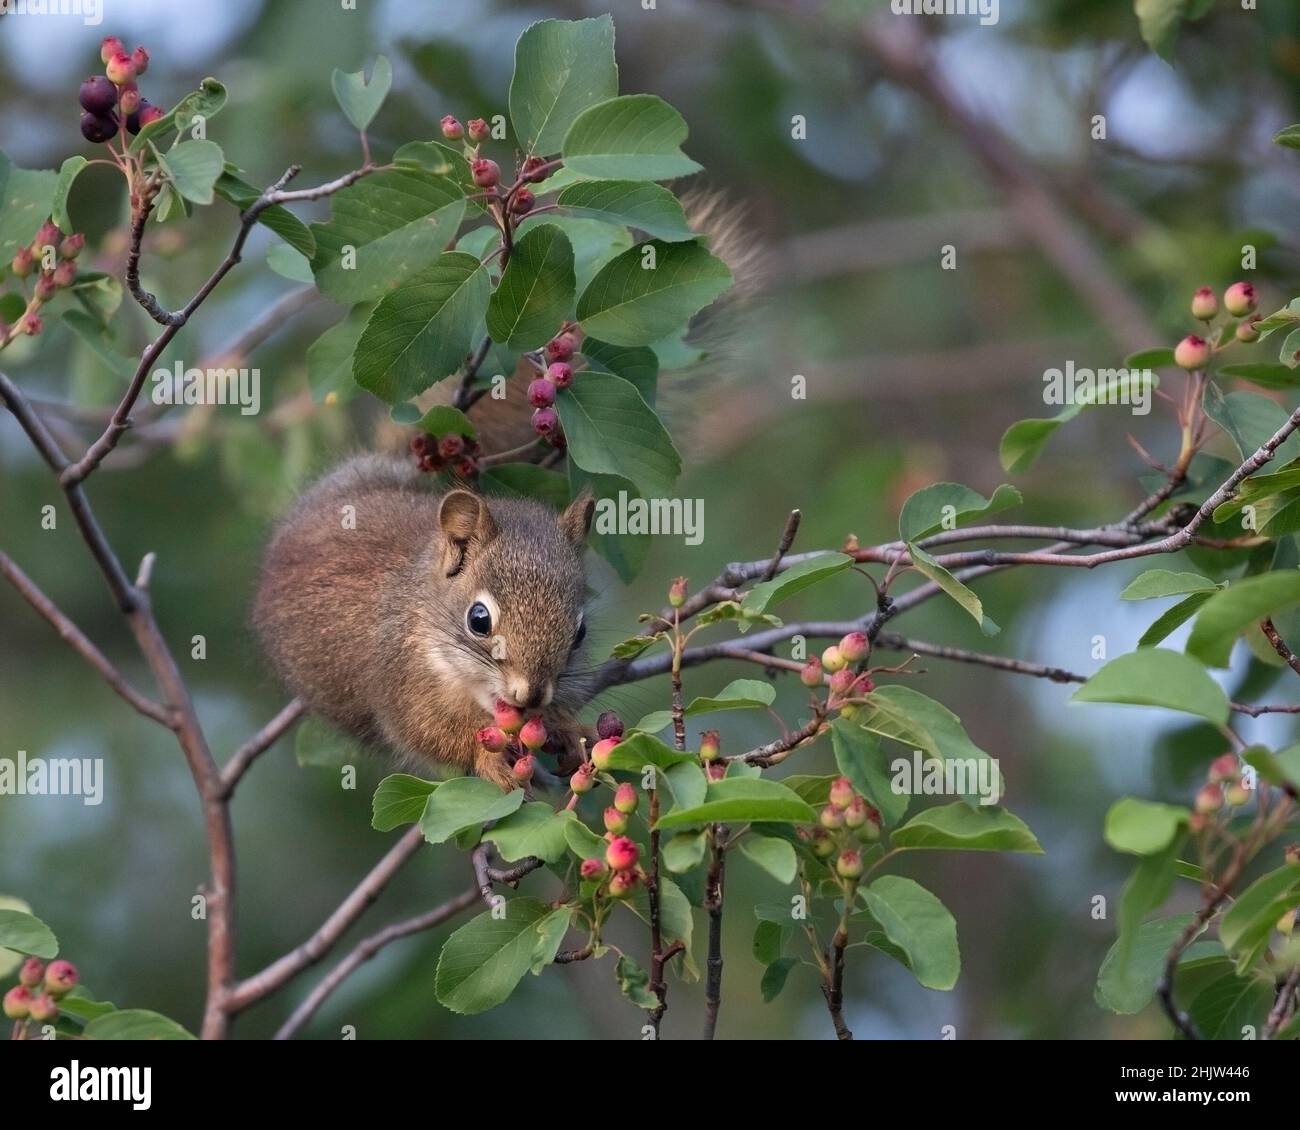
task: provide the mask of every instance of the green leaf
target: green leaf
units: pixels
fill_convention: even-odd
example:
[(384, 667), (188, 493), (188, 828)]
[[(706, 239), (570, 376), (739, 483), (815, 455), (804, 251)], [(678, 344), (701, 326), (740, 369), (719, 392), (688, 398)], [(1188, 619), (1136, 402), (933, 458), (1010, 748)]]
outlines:
[(1120, 969), (1118, 941), (1110, 947), (1100, 967), (1093, 997), (1099, 1006), (1120, 1014), (1135, 1014), (1152, 1000), (1165, 967), (1169, 951), (1193, 919), (1190, 913), (1143, 922), (1137, 929), (1132, 941), (1126, 968)]
[(1134, 797), (1124, 797), (1111, 806), (1106, 816), (1104, 836), (1108, 844), (1115, 850), (1140, 855), (1154, 855), (1166, 850), (1183, 831), (1191, 812), (1185, 807), (1145, 801)]
[(640, 772), (647, 764), (665, 770), (676, 765), (697, 762), (694, 755), (673, 749), (648, 733), (631, 733), (616, 745), (610, 754), (609, 767), (613, 770)]
[(559, 395), (556, 404), (568, 444), (569, 458), (587, 473), (621, 476), (636, 486), (644, 497), (668, 497), (681, 469), (681, 459), (662, 423), (631, 384), (611, 374), (577, 374), (573, 384)]
[(176, 1022), (156, 1012), (140, 1009), (126, 1009), (109, 1012), (89, 1021), (82, 1034), (84, 1039), (99, 1040), (162, 1040), (171, 1041), (196, 1039), (193, 1035)]
[(651, 345), (680, 327), (730, 287), (732, 280), (730, 269), (698, 242), (671, 243), (653, 240), (635, 246), (615, 257), (599, 270), (578, 299), (576, 316), (584, 332), (610, 344), (634, 346)]
[(554, 863), (563, 858), (567, 850), (566, 825), (576, 819), (574, 812), (563, 810), (556, 812), (549, 804), (531, 801), (497, 822), (482, 838), (494, 842), (502, 858), (509, 863), (534, 855), (547, 863)]
[(943, 482), (925, 487), (912, 494), (905, 502), (900, 512), (899, 523), (900, 538), (906, 542), (917, 542), (938, 531), (954, 529), (974, 519), (985, 517), (1021, 504), (1023, 500), (1021, 493), (1013, 487), (1005, 484), (998, 486), (989, 500), (977, 492), (959, 484)]
[(1173, 349), (1166, 347), (1158, 347), (1136, 352), (1125, 358), (1124, 367), (1133, 370), (1167, 368), (1177, 367)]
[[(1243, 460), (1251, 456), (1287, 422), (1289, 414), (1271, 399), (1261, 394), (1244, 392), (1224, 393), (1211, 381), (1206, 387), (1203, 397), (1204, 412), (1228, 434), (1236, 446)], [(1288, 461), (1300, 456), (1300, 440), (1293, 434), (1276, 450), (1276, 457)]]
[(869, 910), (888, 938), (906, 954), (913, 973), (920, 984), (930, 989), (949, 990), (955, 985), (960, 971), (960, 960), (955, 921), (941, 902), (930, 892), (912, 880), (897, 876), (882, 876), (862, 891)]
[(626, 955), (621, 955), (616, 966), (616, 974), (622, 993), (637, 1007), (648, 1010), (656, 1008), (658, 1004), (657, 997), (649, 990), (649, 977), (646, 971), (632, 958)]
[(59, 1001), (60, 1012), (69, 1014), (85, 1021), (90, 1021), (116, 1011), (116, 1005), (110, 1002), (93, 1000), (85, 991), (84, 986), (78, 985)]
[(1142, 922), (1146, 915), (1167, 898), (1177, 875), (1178, 855), (1185, 837), (1180, 834), (1163, 850), (1140, 858), (1122, 891), (1117, 910), (1117, 940), (1115, 944), (1115, 974), (1119, 977), (1127, 977), (1129, 964)]
[(641, 181), (608, 180), (580, 182), (562, 190), (555, 203), (574, 215), (632, 227), (651, 237), (671, 242), (694, 239), (682, 206), (671, 191), (657, 184)]
[(741, 778), (729, 778), (709, 783), (704, 803), (690, 808), (673, 810), (659, 818), (658, 829), (676, 828), (711, 822), (771, 821), (775, 822), (812, 823), (817, 818), (811, 807), (796, 794), (779, 783), (765, 779)]
[(696, 831), (680, 832), (670, 838), (663, 847), (663, 860), (666, 867), (672, 873), (679, 874), (689, 871), (700, 864), (703, 860), (707, 845), (707, 837), (705, 831)]
[(537, 349), (557, 333), (571, 310), (575, 294), (574, 258), (571, 244), (560, 228), (552, 224), (544, 224), (528, 231), (514, 248), (497, 290), (491, 296), (487, 310), (487, 329), (493, 339), (513, 350)]
[[(453, 179), (408, 166), (372, 174), (332, 196), (332, 216), (328, 223), (311, 225), (318, 246), (312, 264), (320, 291), (346, 305), (375, 298), (416, 276), (423, 277), (457, 232), (466, 210), (464, 191)], [(488, 287), (484, 276), (484, 307)]]
[(997, 851), (1042, 854), (1043, 850), (1034, 835), (1020, 819), (1004, 809), (988, 806), (972, 806), (964, 801), (925, 810), (890, 834), (891, 847), (911, 850), (924, 849), (944, 849), (978, 851)]
[(788, 926), (767, 920), (760, 920), (756, 927), (752, 947), (753, 956), (760, 964), (766, 966), (779, 959), (785, 942), (791, 930)]
[(1186, 621), (1196, 614), (1197, 610), (1213, 595), (1213, 591), (1194, 593), (1170, 608), (1155, 621), (1139, 639), (1138, 644), (1139, 649), (1155, 647)]
[(739, 843), (740, 853), (765, 871), (780, 883), (785, 884), (792, 883), (796, 877), (798, 866), (797, 856), (792, 845), (785, 840), (774, 837), (759, 836), (751, 833), (743, 837)]
[(1287, 364), (1271, 363), (1246, 363), (1223, 366), (1219, 371), (1221, 377), (1231, 377), (1249, 382), (1268, 389), (1282, 389), (1300, 386), (1300, 372)]
[(707, 795), (707, 782), (703, 770), (698, 763), (693, 760), (670, 766), (665, 772), (669, 787), (672, 792), (674, 807), (679, 808), (695, 807), (703, 803)]
[(490, 821), (498, 820), (516, 811), (523, 804), (524, 794), (519, 788), (504, 794), (495, 784), (479, 778), (465, 777), (444, 781), (428, 800), (420, 824), (427, 840), (432, 843), (442, 843), (464, 829), (479, 827)]
[(58, 942), (54, 934), (46, 924), (31, 914), (15, 909), (0, 909), (0, 949), (6, 949), (48, 960), (56, 957), (59, 951)]
[[(287, 244), (310, 260), (316, 255), (316, 242), (311, 230), (291, 212), (281, 205), (273, 205), (259, 212), (257, 222), (281, 237)], [(214, 193), (227, 201), (243, 212), (261, 196), (261, 190), (239, 177), (237, 167), (227, 163), (222, 174), (214, 185)]]
[(568, 237), (573, 248), (576, 289), (579, 294), (583, 292), (597, 273), (616, 257), (631, 248), (633, 243), (631, 234), (627, 229), (604, 222), (557, 213), (539, 212), (524, 218), (516, 230), (516, 238), (520, 238), (536, 227), (545, 224), (557, 226)]
[(1198, 994), (1189, 1007), (1190, 1016), (1203, 1038), (1211, 1040), (1241, 1040), (1247, 1027), (1259, 1029), (1268, 1013), (1276, 991), (1272, 978), (1250, 977), (1245, 978), (1229, 975), (1215, 981)]
[(1263, 318), (1255, 327), (1260, 336), (1260, 340), (1263, 340), (1279, 329), (1290, 329), (1300, 322), (1300, 297), (1291, 301), (1287, 306)]
[(221, 148), (216, 143), (205, 140), (186, 140), (159, 157), (178, 193), (186, 199), (202, 205), (212, 204), (214, 198), (214, 186), (223, 173), (225, 162)]
[(64, 312), (62, 316), (63, 320), (102, 365), (125, 384), (131, 380), (137, 366), (137, 361), (118, 352), (110, 342), (105, 326), (96, 318), (80, 309), (72, 309)]
[(368, 82), (363, 71), (345, 73), (337, 69), (333, 70), (331, 83), (334, 94), (345, 115), (356, 129), (363, 132), (367, 129), (382, 105), (391, 87), (392, 79), (391, 65), (385, 56), (379, 55), (375, 61)]
[(1073, 694), (1071, 702), (1113, 703), (1161, 707), (1191, 714), (1221, 725), (1226, 723), (1230, 714), (1229, 700), (1223, 690), (1210, 676), (1203, 665), (1190, 655), (1159, 648), (1144, 648), (1109, 661)]
[(1124, 600), (1145, 600), (1184, 594), (1216, 591), (1220, 586), (1199, 574), (1158, 569), (1150, 569), (1140, 574), (1129, 583), (1119, 596)]
[(798, 963), (798, 959), (791, 957), (783, 957), (770, 964), (765, 970), (760, 982), (760, 991), (764, 1003), (771, 1003), (783, 990), (790, 972)]
[(1156, 381), (1145, 369), (1134, 372), (1123, 372), (1084, 388), (1077, 393), (1073, 403), (1066, 405), (1055, 417), (1022, 420), (1012, 425), (1002, 437), (999, 454), (1003, 469), (1009, 472), (1024, 471), (1031, 467), (1054, 432), (1085, 409), (1107, 405), (1136, 403), (1151, 388), (1155, 387)]
[[(897, 792), (892, 788), (888, 754), (877, 735), (846, 719), (840, 718), (832, 723), (831, 729), (833, 749), (837, 768), (880, 812), (885, 825), (893, 826), (906, 814), (911, 798), (907, 792)], [(810, 804), (826, 804), (829, 797), (818, 794), (816, 801), (801, 793)]]
[(12, 167), (7, 158), (3, 158), (3, 167), (9, 172), (3, 183), (3, 197), (0, 201), (0, 265), (7, 266), (19, 246), (30, 244), (44, 221), (50, 214), (58, 178), (56, 172), (27, 170)]
[(591, 858), (603, 859), (607, 844), (604, 840), (580, 821), (574, 820), (566, 822), (563, 828), (569, 850), (580, 860)]
[(77, 176), (88, 163), (87, 159), (78, 154), (65, 159), (59, 171), (51, 204), (51, 217), (56, 225), (67, 234), (76, 230), (68, 213), (68, 201), (72, 186)]
[(1190, 0), (1134, 0), (1134, 9), (1137, 16), (1142, 37), (1152, 51), (1168, 62), (1172, 54), (1173, 47), (1189, 6)]
[(468, 1015), (480, 1013), (504, 1002), (530, 968), (541, 939), (538, 927), (552, 912), (547, 904), (532, 898), (517, 898), (506, 901), (504, 917), (495, 919), (491, 911), (481, 914), (455, 931), (447, 940), (440, 954), (435, 979), (435, 993), (440, 1003), (453, 1012)]
[(343, 320), (323, 333), (306, 351), (307, 378), (314, 402), (321, 403), (332, 393), (340, 400), (347, 400), (359, 390), (352, 377), (353, 358), (371, 311), (368, 306), (362, 305), (352, 309)]
[(198, 89), (186, 95), (159, 119), (142, 127), (129, 146), (129, 152), (136, 153), (167, 131), (174, 129), (179, 134), (186, 132), (201, 117), (207, 121), (218, 114), (227, 100), (227, 90), (221, 82), (210, 76), (202, 80)]
[(381, 781), (372, 798), (372, 827), (380, 831), (389, 831), (401, 825), (418, 822), (424, 811), (428, 798), (438, 786), (438, 782), (425, 780), (411, 775), (399, 773), (390, 775)]
[(487, 273), (475, 258), (460, 252), (445, 252), (427, 269), (384, 297), (372, 313), (355, 352), (353, 374), (357, 383), (389, 403), (410, 399), (456, 370), (464, 361), (471, 345), (471, 333), (488, 301), (489, 285)]
[[(760, 709), (769, 706), (775, 701), (776, 690), (770, 683), (749, 679), (739, 679), (733, 681), (714, 696), (697, 697), (683, 709), (683, 717), (691, 717), (703, 714), (738, 709)], [(643, 717), (632, 729), (650, 734), (658, 733), (672, 722), (672, 711), (657, 711)]]
[(499, 465), (481, 472), (479, 481), (484, 493), (531, 499), (545, 504), (556, 510), (562, 509), (570, 500), (570, 492), (563, 474), (524, 463), (511, 463)]
[(955, 577), (931, 555), (910, 541), (907, 547), (913, 566), (917, 571), (937, 585), (976, 621), (985, 635), (995, 635), (1001, 629), (984, 614), (981, 600), (974, 592)]
[(596, 179), (653, 181), (666, 180), (689, 175), (700, 170), (700, 166), (679, 149), (689, 133), (685, 120), (677, 110), (657, 96), (650, 94), (637, 94), (611, 98), (586, 110), (576, 118), (564, 138), (562, 152), (566, 168), (577, 174)]
[(546, 20), (530, 25), (516, 44), (515, 67), (509, 91), (510, 116), (519, 146), (531, 154), (547, 155), (558, 151), (572, 123), (584, 110), (617, 96), (618, 74), (614, 52), (614, 25), (609, 15), (574, 21)]
[(765, 613), (771, 607), (824, 580), (852, 566), (854, 559), (844, 554), (832, 552), (812, 557), (788, 568), (769, 581), (759, 583), (746, 593), (741, 603), (741, 611), (750, 617)]
[(656, 396), (659, 361), (654, 351), (648, 347), (615, 346), (587, 336), (582, 343), (582, 353), (592, 370), (610, 373), (626, 380), (634, 386), (649, 406), (654, 407)]
[(1300, 888), (1300, 864), (1288, 864), (1262, 877), (1239, 894), (1220, 920), (1219, 937), (1226, 950), (1237, 958), (1237, 973), (1243, 973), (1262, 952), (1279, 918), (1297, 905)]
[(656, 644), (663, 636), (657, 635), (643, 636), (639, 635), (620, 642), (611, 650), (611, 657), (620, 659), (629, 660), (637, 658)]
[(1300, 149), (1300, 125), (1293, 125), (1284, 128), (1274, 136), (1273, 142), (1284, 147)]
[(1200, 609), (1187, 644), (1187, 652), (1211, 666), (1225, 667), (1229, 665), (1232, 648), (1238, 636), (1264, 619), (1300, 604), (1300, 571), (1286, 570), (1245, 578), (1212, 595)]
[(574, 909), (570, 906), (561, 906), (552, 911), (537, 926), (538, 941), (532, 955), (529, 971), (534, 975), (538, 975), (553, 962), (571, 925)]

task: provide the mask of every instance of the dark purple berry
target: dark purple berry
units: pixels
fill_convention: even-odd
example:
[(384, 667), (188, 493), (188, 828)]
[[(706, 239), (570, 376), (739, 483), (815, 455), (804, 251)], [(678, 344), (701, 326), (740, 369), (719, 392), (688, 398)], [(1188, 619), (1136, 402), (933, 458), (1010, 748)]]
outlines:
[(105, 75), (94, 75), (84, 80), (79, 89), (79, 101), (84, 110), (98, 116), (108, 116), (116, 105), (118, 94), (117, 88)]
[(107, 142), (116, 136), (118, 129), (117, 121), (109, 117), (104, 117), (91, 113), (87, 113), (82, 116), (80, 124), (81, 131), (86, 140), (97, 143)]

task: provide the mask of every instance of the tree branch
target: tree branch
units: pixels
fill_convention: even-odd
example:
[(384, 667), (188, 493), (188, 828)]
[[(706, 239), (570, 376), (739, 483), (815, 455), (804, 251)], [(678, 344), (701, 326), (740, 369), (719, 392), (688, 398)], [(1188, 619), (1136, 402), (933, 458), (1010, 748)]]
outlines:
[(223, 799), (228, 799), (244, 774), (258, 757), (273, 745), (300, 720), (306, 710), (305, 704), (296, 697), (286, 705), (279, 713), (237, 750), (224, 767), (221, 774), (221, 795)]

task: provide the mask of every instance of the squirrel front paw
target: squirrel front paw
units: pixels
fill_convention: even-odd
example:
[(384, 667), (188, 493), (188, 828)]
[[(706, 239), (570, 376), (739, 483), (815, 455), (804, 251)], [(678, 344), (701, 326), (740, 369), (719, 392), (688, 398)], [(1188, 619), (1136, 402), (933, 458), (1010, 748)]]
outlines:
[(477, 776), (498, 786), (504, 792), (508, 792), (518, 787), (520, 783), (514, 778), (506, 753), (495, 753), (481, 748), (475, 758), (474, 769)]

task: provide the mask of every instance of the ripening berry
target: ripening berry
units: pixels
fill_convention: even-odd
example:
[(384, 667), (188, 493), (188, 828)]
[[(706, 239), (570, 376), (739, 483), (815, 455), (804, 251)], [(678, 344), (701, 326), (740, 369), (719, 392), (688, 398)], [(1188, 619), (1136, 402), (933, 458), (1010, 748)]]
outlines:
[(512, 195), (510, 203), (510, 210), (515, 215), (524, 215), (531, 211), (536, 202), (534, 194), (526, 188), (520, 188)]
[(828, 804), (821, 810), (819, 817), (820, 825), (829, 830), (837, 830), (845, 825), (845, 816), (843, 811), (832, 804)]
[(836, 851), (834, 840), (825, 829), (818, 827), (812, 830), (811, 848), (814, 854), (818, 859), (826, 859)]
[(12, 1020), (23, 1020), (29, 1017), (31, 1003), (34, 998), (30, 988), (23, 985), (18, 985), (11, 988), (3, 997), (3, 1011), (6, 1017)]
[(538, 183), (547, 176), (546, 167), (547, 163), (544, 158), (535, 155), (525, 158), (520, 169), (520, 178), (529, 183)]
[(442, 460), (435, 454), (431, 453), (427, 453), (419, 458), (419, 464), (420, 470), (426, 473), (435, 473), (441, 471), (444, 465)]
[(1224, 800), (1229, 807), (1241, 807), (1250, 802), (1250, 790), (1238, 781), (1230, 785), (1224, 792)]
[(1174, 351), (1175, 361), (1178, 366), (1190, 371), (1204, 368), (1210, 358), (1211, 353), (1208, 341), (1196, 335), (1189, 335), (1179, 342)]
[(1243, 343), (1252, 343), (1258, 340), (1261, 335), (1257, 325), (1262, 319), (1262, 315), (1254, 314), (1248, 318), (1238, 323), (1234, 332), (1237, 340)]
[(867, 821), (853, 831), (860, 842), (867, 843), (874, 843), (880, 839), (882, 823), (879, 812), (869, 805), (867, 806), (868, 816)]
[(130, 58), (135, 71), (136, 76), (142, 75), (147, 71), (150, 59), (149, 51), (138, 45), (131, 54)]
[(117, 121), (109, 117), (102, 117), (89, 113), (85, 113), (80, 120), (80, 128), (84, 138), (93, 143), (105, 143), (113, 139), (118, 131)]
[(805, 664), (800, 673), (800, 679), (804, 686), (813, 689), (819, 687), (823, 684), (824, 676), (820, 659), (813, 657)]
[(1219, 306), (1218, 298), (1213, 290), (1207, 286), (1196, 289), (1191, 302), (1191, 313), (1194, 318), (1207, 322), (1213, 319), (1218, 312)]
[(546, 343), (545, 350), (548, 361), (567, 361), (572, 357), (576, 347), (576, 342), (572, 334), (566, 332), (562, 332)]
[(606, 831), (616, 836), (620, 836), (627, 831), (628, 819), (626, 814), (611, 806), (605, 809), (603, 815), (603, 821)]
[(856, 673), (850, 668), (846, 667), (835, 672), (831, 677), (829, 683), (831, 693), (837, 697), (847, 697), (853, 692), (857, 679)]
[(107, 77), (114, 85), (121, 86), (132, 81), (136, 76), (136, 69), (131, 57), (124, 52), (120, 52), (108, 60), (105, 71)]
[(46, 219), (38, 230), (34, 238), (32, 246), (34, 253), (39, 254), (45, 247), (56, 247), (62, 240), (63, 234), (57, 225), (52, 220)]
[(446, 460), (452, 460), (457, 458), (465, 452), (465, 444), (462, 436), (451, 432), (437, 440), (437, 448), (439, 456)]
[(418, 457), (425, 455), (429, 452), (432, 437), (424, 433), (418, 433), (410, 439), (408, 446), (411, 453)]
[(29, 1011), (30, 1019), (39, 1023), (53, 1022), (59, 1016), (59, 1008), (48, 993), (41, 993), (32, 1000)]
[(570, 387), (573, 381), (573, 368), (568, 362), (554, 362), (549, 365), (546, 371), (547, 378), (559, 389)]
[(43, 331), (43, 320), (34, 312), (27, 312), (17, 323), (18, 331), (27, 336), (37, 336)]
[(571, 791), (577, 795), (583, 795), (591, 791), (595, 786), (595, 781), (593, 769), (589, 763), (584, 763), (579, 769), (572, 774), (569, 782)]
[(1208, 814), (1218, 811), (1223, 805), (1224, 797), (1222, 788), (1217, 784), (1207, 784), (1198, 791), (1194, 804), (1195, 811), (1199, 813)]
[(706, 762), (715, 761), (720, 755), (720, 735), (718, 730), (708, 730), (701, 733), (699, 757)]
[(30, 275), (35, 265), (35, 258), (29, 246), (22, 246), (16, 251), (10, 268), (17, 277), (26, 277)]
[(63, 259), (70, 260), (77, 258), (84, 246), (86, 240), (83, 233), (74, 233), (64, 238), (59, 245), (58, 252)]
[(1209, 769), (1208, 778), (1210, 782), (1220, 783), (1236, 779), (1239, 774), (1240, 768), (1237, 757), (1231, 753), (1226, 753), (1214, 759)]
[(524, 723), (522, 712), (515, 706), (499, 698), (494, 705), (494, 723), (507, 734), (515, 734), (519, 732)]
[(863, 827), (868, 821), (871, 808), (861, 796), (855, 794), (845, 808), (845, 825), (853, 830)]
[(126, 120), (126, 127), (132, 135), (138, 134), (141, 129), (164, 117), (164, 110), (150, 103), (142, 97), (138, 112), (128, 116)]
[(840, 810), (847, 810), (855, 798), (856, 794), (852, 783), (847, 777), (839, 776), (832, 782), (829, 792), (829, 800), (831, 805)]
[(847, 667), (847, 661), (837, 646), (831, 645), (824, 650), (821, 657), (821, 664), (827, 673), (833, 674)]
[(559, 418), (557, 412), (551, 407), (537, 408), (532, 417), (531, 422), (533, 430), (538, 434), (544, 436), (551, 436), (559, 426)]
[(520, 740), (525, 747), (530, 750), (540, 749), (545, 743), (547, 739), (547, 732), (544, 724), (540, 717), (535, 717), (525, 722), (520, 731)]
[(79, 102), (84, 110), (98, 116), (109, 115), (117, 104), (118, 90), (104, 75), (95, 75), (84, 79), (79, 90)]
[(548, 408), (554, 403), (557, 390), (555, 384), (545, 377), (535, 379), (529, 384), (527, 392), (528, 399), (531, 405), (536, 408)]
[(36, 957), (29, 957), (23, 962), (19, 972), (19, 983), (30, 988), (40, 985), (43, 981), (45, 969), (45, 963)]
[(109, 36), (102, 39), (100, 57), (102, 62), (106, 64), (110, 59), (116, 55), (125, 53), (125, 44), (119, 37), (113, 36)]
[(639, 848), (635, 842), (624, 836), (616, 836), (609, 844), (606, 850), (605, 859), (610, 868), (615, 871), (623, 871), (636, 867), (639, 857)]
[(49, 994), (57, 999), (63, 996), (77, 985), (79, 978), (78, 972), (73, 963), (60, 959), (51, 962), (47, 967), (45, 974), (45, 989)]
[(581, 877), (588, 881), (600, 881), (608, 872), (608, 867), (604, 861), (596, 858), (589, 858), (582, 861), (580, 868)]
[(481, 188), (491, 188), (498, 184), (500, 179), (500, 169), (496, 162), (485, 158), (477, 158), (471, 164), (471, 174), (475, 184)]
[(1247, 282), (1242, 281), (1233, 284), (1225, 291), (1224, 304), (1228, 312), (1235, 317), (1243, 317), (1255, 311), (1258, 305), (1258, 295), (1253, 285)]
[(602, 713), (597, 719), (596, 728), (599, 738), (603, 739), (610, 738), (621, 738), (624, 732), (624, 725), (617, 713), (611, 709)]
[(453, 465), (453, 470), (455, 474), (463, 479), (470, 479), (478, 473), (478, 464), (476, 460), (471, 457), (466, 456), (456, 461)]
[(843, 878), (853, 880), (860, 878), (863, 874), (865, 869), (863, 861), (859, 852), (855, 850), (846, 850), (839, 855), (836, 861), (836, 871)]
[(481, 118), (469, 120), (465, 127), (470, 141), (478, 144), (490, 138), (490, 128), (487, 122)]
[(685, 602), (687, 594), (687, 581), (685, 577), (679, 576), (671, 583), (668, 595), (668, 603), (672, 608), (681, 608)]
[(631, 783), (625, 782), (619, 785), (615, 792), (614, 807), (620, 812), (626, 815), (630, 815), (636, 811), (639, 801), (636, 789)]
[(509, 741), (507, 736), (498, 726), (486, 726), (476, 731), (476, 740), (480, 747), (492, 753), (499, 753), (505, 750)]
[(856, 663), (866, 658), (870, 651), (870, 644), (866, 634), (860, 631), (847, 633), (838, 644), (839, 653), (848, 663)]
[(123, 86), (119, 95), (118, 104), (119, 111), (123, 114), (129, 115), (137, 112), (140, 106), (141, 98), (137, 85), (133, 82)]
[(613, 899), (623, 899), (629, 897), (635, 889), (638, 881), (637, 872), (630, 870), (620, 870), (615, 873), (610, 880), (608, 888), (608, 896)]
[(536, 766), (536, 760), (532, 754), (524, 754), (515, 761), (511, 768), (511, 773), (514, 779), (521, 784), (525, 784), (532, 779)]
[(452, 115), (448, 114), (441, 119), (440, 126), (442, 134), (446, 140), (461, 140), (464, 136), (464, 129), (461, 123)]
[(65, 288), (71, 286), (76, 280), (78, 272), (74, 262), (66, 260), (56, 266), (50, 277), (55, 288)]
[(612, 755), (615, 748), (619, 743), (619, 738), (606, 738), (595, 743), (591, 750), (591, 761), (597, 770), (605, 771), (609, 769)]

